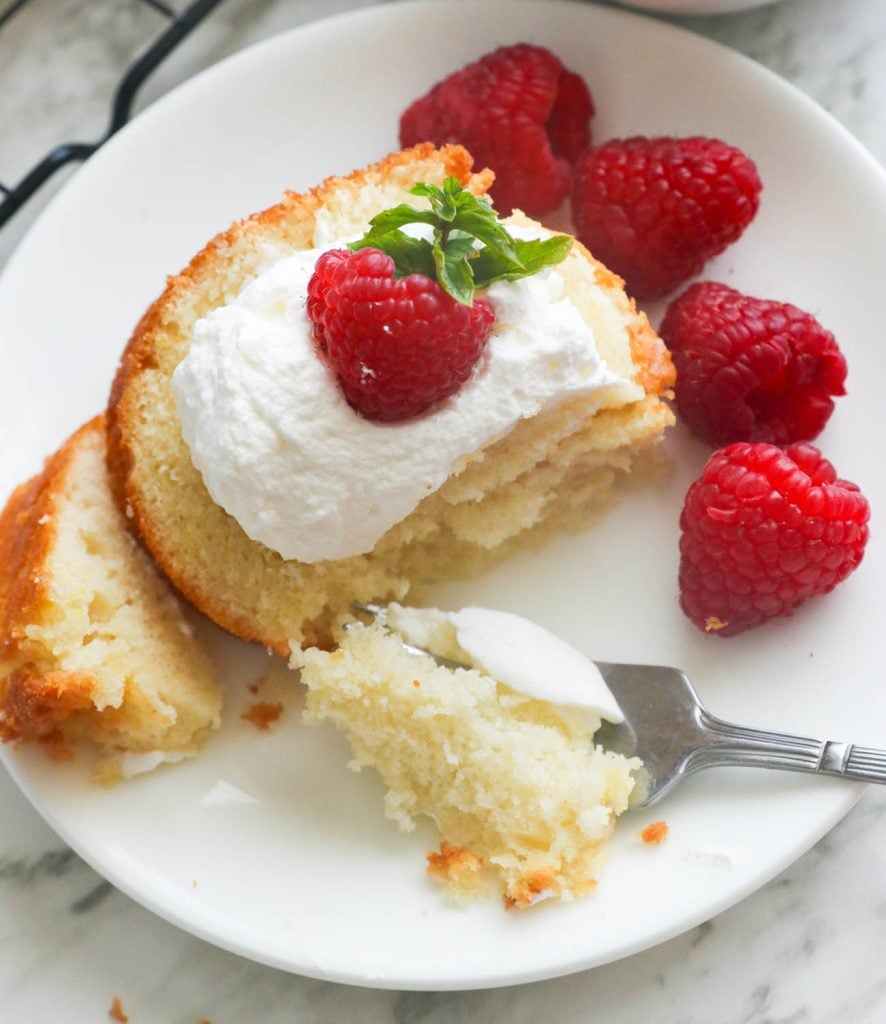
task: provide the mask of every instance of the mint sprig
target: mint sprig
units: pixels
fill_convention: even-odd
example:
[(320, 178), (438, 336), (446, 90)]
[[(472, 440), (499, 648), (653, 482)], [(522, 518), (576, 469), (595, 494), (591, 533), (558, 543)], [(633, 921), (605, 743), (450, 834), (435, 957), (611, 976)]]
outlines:
[[(464, 189), (457, 178), (447, 178), (441, 187), (421, 182), (410, 189), (410, 194), (427, 197), (431, 210), (418, 210), (407, 204), (401, 204), (375, 215), (364, 237), (348, 246), (353, 250), (369, 247), (380, 249), (393, 259), (397, 278), (417, 273), (436, 279), (445, 292), (464, 305), (471, 306), (475, 290), (484, 289), (498, 281), (517, 280), (559, 263), (569, 254), (573, 240), (569, 235), (558, 235), (545, 239), (522, 240), (513, 237), (502, 223), (488, 201)], [(428, 224), (433, 230), (433, 240), (413, 237), (401, 229), (410, 224)]]

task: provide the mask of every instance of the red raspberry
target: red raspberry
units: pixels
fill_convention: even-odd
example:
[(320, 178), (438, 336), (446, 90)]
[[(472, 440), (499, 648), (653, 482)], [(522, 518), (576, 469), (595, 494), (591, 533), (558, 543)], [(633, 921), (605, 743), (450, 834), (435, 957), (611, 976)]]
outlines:
[(436, 281), (417, 273), (395, 280), (395, 261), (377, 249), (367, 248), (352, 252), (333, 250), (320, 256), (308, 287), (307, 310), (316, 338), (336, 374), (348, 402), (366, 418), (390, 421), (417, 415), (433, 403), (454, 393), (465, 383), (481, 355), (495, 318), (491, 305), (478, 299), (468, 308), (445, 293)]
[(429, 140), (435, 144), (458, 143), (470, 150), (478, 164), (490, 166), (496, 173), (493, 195), (498, 209), (506, 213), (516, 206), (535, 218), (557, 208), (568, 196), (573, 164), (590, 140), (589, 122), (595, 110), (584, 80), (566, 68), (548, 49), (523, 43), (498, 49), (445, 78), (406, 110), (400, 121), (400, 143), (405, 147)]
[(699, 628), (729, 637), (779, 615), (788, 615), (810, 597), (828, 592), (858, 567), (868, 538), (869, 505), (855, 484), (838, 479), (832, 466), (813, 445), (798, 443), (784, 449), (765, 443), (737, 443), (712, 453), (699, 478), (689, 487), (681, 517), (680, 603), (685, 613)]
[(670, 305), (659, 332), (671, 352), (677, 373), (676, 403), (682, 417), (698, 437), (716, 447), (736, 441), (764, 441), (782, 445), (817, 437), (833, 412), (833, 396), (845, 394), (846, 362), (832, 334), (821, 326), (813, 316), (790, 304), (750, 297), (720, 283), (706, 282), (693, 285)]
[(660, 298), (699, 272), (706, 261), (737, 240), (757, 212), (762, 186), (753, 162), (738, 150), (718, 140), (698, 137), (680, 139), (637, 137), (613, 141), (586, 151), (576, 165), (572, 194), (572, 215), (578, 236), (597, 258), (625, 279), (629, 291), (642, 300)]

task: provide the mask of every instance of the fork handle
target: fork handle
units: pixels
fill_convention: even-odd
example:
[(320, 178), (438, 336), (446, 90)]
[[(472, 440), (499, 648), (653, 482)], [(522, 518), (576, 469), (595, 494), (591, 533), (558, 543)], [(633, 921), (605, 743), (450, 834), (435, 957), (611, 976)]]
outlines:
[(712, 766), (740, 766), (769, 768), (833, 776), (875, 783), (886, 783), (886, 751), (837, 741), (813, 739), (786, 734), (753, 729), (725, 722), (704, 711), (700, 721), (706, 740), (690, 757), (686, 771), (693, 771)]

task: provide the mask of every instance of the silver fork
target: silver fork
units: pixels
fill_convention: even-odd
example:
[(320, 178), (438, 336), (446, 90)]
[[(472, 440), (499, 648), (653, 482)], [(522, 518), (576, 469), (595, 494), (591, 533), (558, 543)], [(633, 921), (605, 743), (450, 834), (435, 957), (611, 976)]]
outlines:
[(740, 726), (720, 719), (707, 710), (684, 672), (670, 667), (596, 662), (626, 719), (619, 726), (605, 722), (594, 738), (604, 748), (643, 760), (644, 769), (639, 778), (633, 808), (647, 807), (664, 797), (680, 780), (702, 769), (724, 766), (738, 766), (786, 770), (886, 784), (886, 751), (832, 740), (821, 740)]
[[(607, 750), (643, 760), (631, 804), (632, 809), (647, 807), (662, 799), (680, 780), (703, 769), (728, 765), (786, 770), (877, 783), (886, 783), (886, 750), (864, 747), (844, 742), (821, 740), (739, 726), (713, 716), (703, 704), (686, 674), (671, 667), (595, 662), (626, 718), (622, 724), (604, 723), (593, 739)], [(449, 668), (469, 667), (402, 641), (405, 650), (429, 656)], [(354, 603), (354, 610), (377, 618), (383, 615), (384, 606)]]

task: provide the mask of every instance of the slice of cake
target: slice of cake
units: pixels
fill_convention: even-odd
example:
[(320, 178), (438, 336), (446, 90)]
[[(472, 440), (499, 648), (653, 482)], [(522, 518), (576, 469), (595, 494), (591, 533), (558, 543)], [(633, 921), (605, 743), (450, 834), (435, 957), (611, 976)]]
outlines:
[[(496, 320), (485, 352), (461, 390), (408, 421), (386, 423), (365, 419), (350, 406), (312, 339), (306, 309), (307, 285), (320, 254), (361, 236), (373, 216), (402, 202), (424, 209), (428, 200), (409, 191), (419, 182), (439, 185), (450, 179), (481, 196), (492, 182), (491, 172), (473, 173), (469, 154), (459, 147), (421, 145), (283, 202), (221, 233), (178, 275), (144, 316), (124, 353), (109, 405), (109, 462), (119, 502), (164, 572), (193, 603), (227, 630), (286, 655), (292, 643), (328, 643), (334, 622), (354, 600), (394, 599), (433, 579), (471, 573), (548, 529), (581, 523), (673, 419), (662, 397), (673, 383), (673, 369), (664, 347), (613, 276), (576, 242), (564, 262), (496, 296)], [(536, 238), (551, 235), (518, 214), (511, 222), (514, 232)]]
[(601, 750), (592, 740), (603, 716), (620, 721), (620, 713), (594, 665), (550, 633), (516, 616), (482, 609), (466, 609), (450, 616), (435, 611), (392, 608), (391, 625), (440, 654), (475, 667), (455, 669), (438, 664), (431, 656), (405, 651), (400, 637), (382, 624), (353, 624), (342, 633), (340, 648), (330, 653), (311, 648), (292, 657), (308, 689), (305, 720), (313, 724), (329, 720), (345, 733), (354, 752), (353, 768), (374, 767), (386, 783), (385, 813), (405, 831), (413, 830), (415, 816), (427, 815), (435, 822), (441, 838), (440, 852), (428, 855), (429, 874), (458, 896), (478, 895), (491, 874), (509, 907), (524, 907), (548, 895), (568, 900), (595, 887), (617, 818), (627, 807), (639, 761)]
[(179, 602), (132, 535), (112, 497), (107, 476), (104, 420), (101, 416), (82, 427), (47, 461), (43, 472), (15, 490), (0, 518), (0, 736), (6, 740), (41, 740), (57, 744), (85, 738), (107, 750), (171, 755), (194, 753), (209, 730), (218, 725), (222, 698), (209, 659), (196, 641)]

